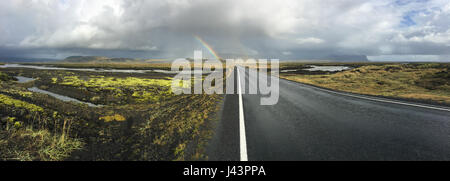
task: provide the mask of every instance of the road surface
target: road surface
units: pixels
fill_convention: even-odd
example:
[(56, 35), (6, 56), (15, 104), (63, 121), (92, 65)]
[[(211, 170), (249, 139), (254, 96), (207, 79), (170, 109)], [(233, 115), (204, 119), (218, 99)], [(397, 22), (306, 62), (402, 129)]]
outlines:
[[(272, 106), (260, 106), (260, 95), (242, 94), (243, 121), (239, 116), (239, 92), (225, 96), (221, 119), (218, 123), (215, 135), (208, 146), (207, 153), (210, 160), (242, 160), (242, 135), (245, 136), (246, 157), (251, 161), (290, 160), (294, 161), (301, 160), (450, 160), (450, 111), (445, 108), (425, 105), (351, 94), (344, 94), (294, 82), (280, 79), (279, 84), (279, 102)], [(239, 67), (240, 81), (247, 81), (245, 88), (248, 94), (248, 87), (258, 85), (249, 81), (249, 73), (244, 69)], [(245, 130), (240, 130), (240, 122), (245, 123)], [(237, 86), (237, 71), (234, 71), (236, 88)]]

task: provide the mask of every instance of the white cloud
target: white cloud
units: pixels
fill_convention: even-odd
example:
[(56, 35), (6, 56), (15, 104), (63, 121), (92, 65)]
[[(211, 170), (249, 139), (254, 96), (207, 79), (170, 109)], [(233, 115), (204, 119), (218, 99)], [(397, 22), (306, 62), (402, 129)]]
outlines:
[(319, 44), (324, 42), (324, 40), (318, 38), (312, 37), (308, 37), (310, 38), (298, 38), (296, 39), (296, 43), (301, 44)]
[(283, 51), (282, 54), (285, 55), (292, 55), (292, 52), (288, 51)]

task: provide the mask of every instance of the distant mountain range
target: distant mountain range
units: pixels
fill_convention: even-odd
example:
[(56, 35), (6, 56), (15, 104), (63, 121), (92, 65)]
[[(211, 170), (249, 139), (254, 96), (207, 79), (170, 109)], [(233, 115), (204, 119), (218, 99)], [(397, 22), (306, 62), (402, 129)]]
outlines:
[[(18, 63), (25, 62), (53, 62), (57, 61), (71, 63), (122, 63), (131, 62), (129, 63), (136, 62), (154, 62), (152, 63), (162, 62), (167, 63), (167, 59), (147, 59), (125, 58), (114, 58), (102, 56), (71, 56), (62, 60), (58, 59), (38, 58), (31, 58), (9, 57), (0, 57), (0, 62), (10, 63), (14, 62)], [(314, 61), (341, 62), (368, 62), (367, 56), (363, 55), (329, 55), (327, 56), (310, 58), (306, 58), (302, 60)], [(228, 55), (223, 57), (224, 59), (229, 58), (246, 58), (248, 57), (243, 57), (236, 55)], [(294, 57), (291, 61), (296, 61)], [(187, 58), (188, 60), (192, 60), (192, 58)], [(296, 59), (299, 61), (301, 61), (300, 59)]]
[(131, 62), (144, 61), (140, 59), (124, 58), (113, 58), (101, 56), (71, 56), (69, 57), (68, 57), (61, 61), (65, 62), (76, 63), (80, 63), (99, 62), (118, 62), (116, 63), (123, 62)]
[[(270, 57), (253, 57), (254, 58), (277, 58), (281, 60), (279, 61), (295, 61), (300, 60), (298, 61), (305, 60), (309, 61), (326, 62), (367, 62), (369, 61), (366, 55), (333, 55), (313, 56), (304, 56), (300, 57), (293, 55), (289, 56), (284, 56), (278, 57), (274, 56)], [(225, 59), (229, 58), (233, 59), (240, 58), (244, 58), (244, 59), (248, 58), (252, 58), (252, 57), (244, 56), (236, 54), (220, 54), (221, 58)]]
[(328, 55), (330, 56), (326, 56), (322, 59), (333, 61), (340, 62), (367, 62), (369, 61), (366, 55)]
[(326, 55), (328, 56), (316, 57), (308, 57), (301, 59), (297, 59), (293, 58), (289, 60), (290, 59), (288, 59), (284, 61), (289, 61), (308, 62), (370, 62), (370, 60), (364, 55)]

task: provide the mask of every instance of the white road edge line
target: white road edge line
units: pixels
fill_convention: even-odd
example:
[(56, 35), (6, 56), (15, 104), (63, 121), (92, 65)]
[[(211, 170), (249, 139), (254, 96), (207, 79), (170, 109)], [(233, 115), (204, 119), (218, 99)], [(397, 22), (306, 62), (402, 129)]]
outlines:
[(240, 142), (240, 161), (248, 161), (247, 150), (246, 140), (245, 125), (244, 117), (243, 104), (241, 89), (241, 84), (240, 77), (239, 68), (236, 68), (237, 74), (238, 87), (239, 101), (239, 124)]
[[(381, 102), (397, 104), (411, 106), (425, 108), (438, 110), (442, 111), (446, 111), (450, 112), (450, 109), (437, 107), (422, 105), (415, 104), (402, 102), (395, 101), (391, 100), (383, 99), (379, 99), (362, 96), (353, 95), (351, 94), (338, 92), (325, 89), (317, 87), (311, 86), (311, 87), (324, 91), (336, 94), (352, 97), (369, 100)], [(307, 84), (302, 84), (305, 85)]]

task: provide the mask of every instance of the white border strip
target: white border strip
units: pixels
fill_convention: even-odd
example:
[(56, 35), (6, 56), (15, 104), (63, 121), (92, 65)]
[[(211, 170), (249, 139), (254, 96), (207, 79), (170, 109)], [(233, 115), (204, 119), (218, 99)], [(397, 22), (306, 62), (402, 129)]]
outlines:
[(236, 68), (237, 72), (238, 89), (239, 99), (239, 123), (240, 141), (240, 161), (248, 161), (247, 150), (246, 140), (245, 125), (244, 117), (243, 104), (241, 89), (241, 84), (240, 77), (239, 68)]

